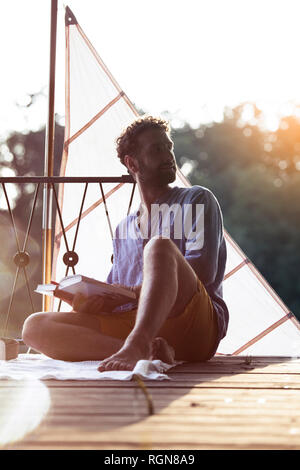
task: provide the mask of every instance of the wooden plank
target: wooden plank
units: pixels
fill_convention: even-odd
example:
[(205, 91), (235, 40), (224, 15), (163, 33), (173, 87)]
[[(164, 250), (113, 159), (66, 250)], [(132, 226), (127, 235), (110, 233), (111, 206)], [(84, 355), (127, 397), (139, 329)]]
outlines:
[[(287, 390), (281, 390), (247, 389), (243, 390), (237, 389), (194, 389), (187, 391), (183, 389), (171, 389), (167, 390), (163, 389), (153, 389), (151, 394), (156, 413), (188, 413), (211, 411), (215, 408), (225, 412), (228, 407), (235, 407), (242, 413), (244, 405), (247, 412), (251, 409), (258, 411), (269, 408), (276, 415), (284, 409), (288, 409), (289, 413), (294, 412), (295, 416), (299, 414), (300, 410), (298, 403), (300, 395), (299, 391)], [(77, 414), (89, 416), (93, 414), (115, 416), (122, 414), (132, 415), (137, 411), (147, 414), (146, 402), (142, 393), (135, 394), (129, 391), (125, 394), (114, 389), (105, 391), (92, 389), (75, 389), (70, 399), (69, 389), (51, 389), (48, 397), (50, 406), (49, 411), (53, 413), (67, 415)], [(22, 396), (16, 396), (9, 388), (6, 395), (1, 394), (0, 413), (10, 405), (13, 413), (16, 402), (22, 403)], [(40, 406), (39, 401), (39, 394), (33, 391), (30, 396), (31, 411)]]
[[(135, 382), (69, 381), (35, 381), (31, 382), (0, 381), (0, 419), (14, 423), (12, 430), (20, 430), (23, 425), (24, 436), (11, 435), (11, 440), (3, 448), (16, 449), (300, 449), (300, 387), (299, 360), (276, 362), (276, 358), (255, 358), (255, 363), (246, 364), (243, 358), (218, 357), (204, 364), (184, 364), (171, 371), (172, 381), (156, 382), (146, 382), (153, 401), (155, 414), (148, 417), (145, 397)], [(43, 409), (43, 399), (48, 406), (43, 415), (39, 416)]]
[(222, 422), (199, 423), (193, 424), (189, 421), (183, 424), (176, 421), (167, 423), (148, 418), (142, 422), (122, 427), (118, 426), (111, 430), (100, 431), (96, 427), (82, 426), (53, 426), (54, 432), (50, 434), (47, 428), (40, 427), (37, 432), (32, 433), (23, 444), (20, 443), (10, 448), (27, 448), (31, 445), (41, 448), (52, 446), (56, 447), (58, 443), (61, 448), (140, 448), (144, 449), (169, 448), (204, 448), (208, 449), (225, 448), (300, 448), (299, 437), (299, 429), (288, 423), (276, 423), (276, 427), (273, 422), (260, 424), (243, 422), (234, 423), (229, 420)]
[[(300, 395), (298, 391), (286, 390), (272, 390), (248, 389), (244, 394), (238, 389), (194, 389), (187, 392), (179, 389), (169, 390), (166, 395), (164, 390), (158, 389), (153, 391), (152, 396), (156, 413), (184, 412), (199, 413), (210, 412), (214, 409), (220, 409), (223, 414), (229, 408), (235, 408), (242, 413), (244, 407), (247, 412), (251, 409), (259, 411), (263, 409), (270, 409), (275, 415), (284, 410), (294, 411), (296, 417), (300, 411), (298, 403)], [(117, 397), (114, 393), (102, 396), (101, 391), (97, 394), (81, 393), (77, 390), (78, 394), (74, 393), (71, 399), (67, 390), (51, 390), (49, 400), (51, 413), (62, 414), (76, 414), (88, 416), (92, 414), (117, 416), (121, 413), (131, 415), (137, 410), (146, 411), (145, 401), (143, 395), (136, 396), (129, 394)], [(10, 403), (12, 413), (17, 397), (12, 394), (9, 402), (2, 396), (0, 411)], [(37, 401), (38, 395), (33, 394), (30, 398), (33, 410)]]
[[(184, 363), (170, 370), (168, 375), (173, 379), (180, 377), (175, 374), (192, 374), (198, 374), (216, 374), (229, 375), (239, 373), (245, 374), (260, 373), (283, 374), (292, 374), (297, 373), (300, 369), (300, 359), (265, 357), (246, 357), (236, 356), (230, 357), (218, 356), (205, 363)], [(135, 382), (105, 381), (81, 381), (69, 380), (65, 381), (55, 380), (47, 380), (42, 382), (50, 386), (60, 387), (73, 386), (97, 386), (100, 384), (102, 388), (115, 386), (119, 388), (125, 388), (135, 386)], [(23, 386), (24, 381), (16, 381), (3, 378), (0, 382), (0, 388), (8, 386)], [(184, 380), (187, 378), (184, 375)], [(164, 381), (164, 384), (169, 383)], [(156, 384), (159, 382), (153, 382)]]
[[(172, 385), (180, 386), (182, 382), (186, 387), (193, 386), (200, 387), (204, 386), (215, 387), (221, 386), (222, 387), (228, 387), (251, 388), (255, 387), (264, 388), (289, 388), (300, 389), (300, 375), (295, 373), (283, 374), (258, 374), (254, 373), (248, 374), (243, 374), (239, 373), (235, 374), (218, 374), (212, 373), (208, 374), (204, 373), (194, 374), (187, 374), (183, 373), (179, 374), (172, 373)], [(161, 386), (167, 386), (165, 383)], [(153, 384), (149, 384), (151, 388)]]
[[(300, 390), (300, 376), (296, 374), (285, 374), (282, 376), (278, 374), (268, 374), (268, 376), (263, 374), (241, 374), (231, 375), (209, 374), (198, 374), (196, 377), (188, 374), (179, 374), (173, 377), (172, 382), (162, 382), (144, 381), (149, 391), (159, 388), (164, 389), (173, 389), (177, 388), (181, 389), (202, 388), (235, 388), (246, 389), (250, 388), (271, 389), (287, 389)], [(84, 383), (75, 381), (71, 384), (64, 383), (64, 385), (60, 384), (56, 385), (44, 383), (51, 389), (56, 388), (67, 388), (71, 389), (92, 388), (104, 390), (105, 388), (110, 390), (115, 389), (129, 390), (138, 388), (135, 384), (130, 382), (125, 387), (121, 387), (114, 381), (101, 385), (94, 382)], [(14, 388), (23, 388), (17, 385)], [(8, 387), (0, 387), (3, 389)]]
[(169, 373), (170, 377), (174, 373), (193, 373), (197, 374), (202, 372), (211, 373), (220, 373), (227, 374), (239, 372), (244, 373), (253, 373), (251, 372), (260, 373), (294, 373), (300, 370), (300, 360), (290, 360), (277, 363), (273, 361), (271, 362), (260, 360), (262, 361), (252, 361), (250, 357), (249, 362), (240, 359), (237, 361), (226, 361), (222, 360), (216, 361), (210, 361), (206, 363), (184, 363), (172, 369)]

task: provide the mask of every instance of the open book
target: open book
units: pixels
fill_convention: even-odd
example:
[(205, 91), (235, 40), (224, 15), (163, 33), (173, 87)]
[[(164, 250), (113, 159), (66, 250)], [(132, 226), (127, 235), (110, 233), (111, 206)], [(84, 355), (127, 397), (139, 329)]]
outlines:
[(105, 283), (79, 274), (78, 275), (74, 275), (63, 278), (59, 283), (43, 284), (37, 286), (36, 292), (42, 294), (58, 297), (64, 300), (64, 298), (71, 300), (74, 295), (78, 293), (88, 297), (90, 296), (97, 295), (118, 301), (120, 304), (124, 303), (124, 304), (136, 299), (136, 294), (130, 290), (125, 288)]

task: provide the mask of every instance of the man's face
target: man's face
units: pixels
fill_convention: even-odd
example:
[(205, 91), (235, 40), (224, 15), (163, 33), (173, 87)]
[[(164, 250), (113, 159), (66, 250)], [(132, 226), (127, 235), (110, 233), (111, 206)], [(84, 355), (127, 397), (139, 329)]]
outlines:
[(139, 181), (143, 183), (150, 184), (154, 186), (163, 186), (174, 181), (176, 177), (176, 167), (175, 158), (173, 150), (173, 142), (165, 132), (158, 129), (148, 129), (141, 133), (138, 139), (138, 147), (135, 159), (138, 168), (136, 176)]

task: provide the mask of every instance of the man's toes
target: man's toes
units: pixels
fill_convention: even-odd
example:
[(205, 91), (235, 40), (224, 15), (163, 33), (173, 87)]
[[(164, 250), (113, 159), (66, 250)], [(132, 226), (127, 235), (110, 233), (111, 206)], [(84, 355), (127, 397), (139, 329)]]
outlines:
[(115, 360), (111, 360), (109, 361), (108, 361), (104, 364), (105, 370), (106, 371), (116, 370), (115, 367), (116, 362)]
[(98, 371), (102, 372), (106, 370), (107, 362), (105, 362), (103, 361), (98, 367)]
[(127, 370), (131, 370), (133, 369), (129, 363), (122, 361), (114, 361), (112, 370), (119, 370), (123, 371)]
[(98, 371), (100, 372), (117, 370), (121, 370), (125, 371), (133, 370), (132, 364), (130, 364), (124, 361), (116, 360), (110, 360), (112, 361), (108, 361), (101, 363), (98, 367)]
[(107, 370), (120, 370), (120, 361), (116, 360), (112, 361), (110, 361), (107, 366)]
[(111, 360), (105, 362), (98, 367), (98, 369), (100, 372), (116, 370), (122, 370), (122, 363), (119, 362), (121, 361)]

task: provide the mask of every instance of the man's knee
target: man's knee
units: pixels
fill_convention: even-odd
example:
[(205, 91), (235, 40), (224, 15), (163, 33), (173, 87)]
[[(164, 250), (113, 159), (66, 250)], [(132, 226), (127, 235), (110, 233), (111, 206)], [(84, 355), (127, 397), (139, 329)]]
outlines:
[(176, 246), (173, 241), (168, 238), (160, 237), (152, 237), (146, 245), (144, 249), (144, 258), (148, 258), (149, 256), (152, 258), (157, 257), (155, 258), (161, 259), (161, 256), (168, 255), (174, 256), (178, 250)]
[(41, 335), (44, 325), (45, 327), (46, 316), (47, 314), (40, 312), (31, 315), (25, 320), (22, 331), (22, 338), (25, 344), (33, 348), (37, 349), (39, 344), (39, 339)]

